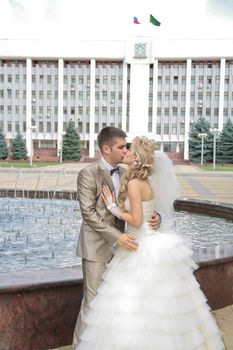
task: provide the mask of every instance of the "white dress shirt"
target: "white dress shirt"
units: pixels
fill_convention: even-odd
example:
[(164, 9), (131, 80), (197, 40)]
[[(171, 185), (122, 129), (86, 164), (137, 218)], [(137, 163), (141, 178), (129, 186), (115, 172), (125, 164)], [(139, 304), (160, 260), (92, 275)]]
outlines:
[[(120, 181), (119, 172), (114, 172), (111, 176), (115, 192), (116, 198), (118, 197), (120, 186)], [(107, 171), (108, 169), (109, 174), (111, 170), (115, 168), (114, 167), (108, 163), (106, 161), (102, 156), (102, 160), (106, 167)]]

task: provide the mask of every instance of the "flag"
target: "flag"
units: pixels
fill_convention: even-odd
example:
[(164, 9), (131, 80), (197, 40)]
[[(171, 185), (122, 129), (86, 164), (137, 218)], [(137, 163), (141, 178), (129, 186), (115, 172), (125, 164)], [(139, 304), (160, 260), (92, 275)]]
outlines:
[(140, 24), (140, 23), (137, 18), (138, 17), (134, 17), (134, 24)]
[(156, 26), (160, 26), (161, 23), (152, 15), (150, 13), (150, 23), (151, 23)]

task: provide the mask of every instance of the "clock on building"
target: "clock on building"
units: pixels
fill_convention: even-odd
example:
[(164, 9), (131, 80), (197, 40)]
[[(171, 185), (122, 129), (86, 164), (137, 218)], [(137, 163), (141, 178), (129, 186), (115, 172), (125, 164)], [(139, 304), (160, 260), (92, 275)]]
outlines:
[(148, 57), (146, 55), (146, 43), (137, 43), (135, 44), (134, 53), (135, 57), (144, 58)]

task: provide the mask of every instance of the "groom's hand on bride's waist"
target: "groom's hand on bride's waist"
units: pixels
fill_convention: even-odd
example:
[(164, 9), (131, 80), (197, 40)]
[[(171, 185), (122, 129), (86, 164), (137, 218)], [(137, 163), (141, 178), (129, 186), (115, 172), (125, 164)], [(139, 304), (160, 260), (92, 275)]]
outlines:
[(149, 219), (149, 223), (152, 229), (157, 230), (161, 227), (160, 226), (162, 219), (161, 221), (161, 216), (160, 214), (155, 212), (152, 216), (150, 221)]
[(117, 245), (122, 248), (129, 251), (136, 251), (138, 247), (138, 244), (135, 237), (133, 235), (124, 233), (123, 232), (117, 242)]

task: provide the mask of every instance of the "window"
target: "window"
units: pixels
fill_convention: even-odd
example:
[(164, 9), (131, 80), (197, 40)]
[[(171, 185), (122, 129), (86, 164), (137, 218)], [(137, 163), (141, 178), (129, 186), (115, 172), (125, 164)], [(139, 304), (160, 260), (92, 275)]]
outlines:
[(178, 76), (174, 76), (173, 78), (173, 82), (176, 86), (178, 83)]
[(173, 116), (177, 116), (177, 109), (178, 111), (177, 107), (173, 107), (172, 110), (172, 112)]
[(159, 92), (157, 94), (157, 99), (158, 101), (162, 100), (162, 94), (163, 93)]
[(102, 109), (102, 115), (105, 116), (107, 115), (107, 107), (103, 106)]
[(165, 116), (169, 116), (169, 108), (165, 108), (164, 110), (164, 114)]
[(191, 84), (195, 84), (195, 76), (191, 76)]
[(161, 107), (157, 108), (157, 116), (161, 116), (161, 108), (159, 108)]
[(168, 100), (169, 102), (170, 97), (170, 93), (169, 92), (165, 92), (165, 100)]
[(175, 135), (177, 134), (177, 126), (174, 122), (172, 125), (172, 134)]
[(20, 77), (17, 73), (17, 75), (15, 75), (15, 82), (18, 83), (20, 82)]
[(219, 114), (219, 108), (214, 108), (214, 116), (218, 116)]
[(215, 100), (218, 101), (219, 101), (219, 92), (215, 92)]
[(220, 84), (220, 76), (215, 76), (215, 82), (216, 86), (218, 84)]
[(159, 122), (156, 126), (156, 134), (160, 134), (159, 135), (161, 134), (161, 125)]
[(75, 114), (75, 107), (71, 107), (70, 111), (72, 112), (70, 112), (72, 116), (73, 115)]
[(114, 85), (116, 84), (116, 76), (111, 76), (111, 84)]
[(178, 100), (178, 92), (175, 92), (174, 90), (173, 95), (173, 100), (176, 101)]
[(51, 75), (48, 75), (47, 78), (47, 84), (51, 84)]
[(50, 133), (51, 131), (51, 122), (47, 122), (47, 132)]
[(166, 76), (165, 78), (165, 82), (166, 84), (170, 84), (170, 76)]
[(207, 100), (211, 100), (211, 92), (207, 92), (206, 94), (206, 98)]
[(12, 125), (11, 121), (8, 121), (7, 126), (7, 131), (10, 132), (12, 131)]
[(202, 108), (198, 107), (197, 110), (197, 114), (198, 116), (202, 116)]
[(39, 132), (43, 132), (43, 122), (41, 121), (39, 121)]
[(184, 123), (181, 123), (180, 126), (180, 134), (183, 135), (184, 135), (185, 131), (185, 127)]
[(164, 124), (164, 135), (168, 135), (169, 133), (169, 124), (165, 123), (167, 124)]
[(95, 107), (95, 116), (99, 116), (99, 107)]
[(223, 111), (224, 116), (228, 116), (228, 108), (224, 108)]
[(182, 85), (185, 85), (186, 83), (186, 76), (182, 76), (181, 81)]
[(211, 108), (206, 108), (206, 116), (210, 116), (211, 114)]

